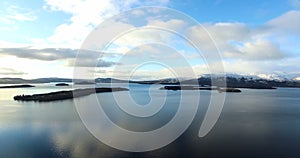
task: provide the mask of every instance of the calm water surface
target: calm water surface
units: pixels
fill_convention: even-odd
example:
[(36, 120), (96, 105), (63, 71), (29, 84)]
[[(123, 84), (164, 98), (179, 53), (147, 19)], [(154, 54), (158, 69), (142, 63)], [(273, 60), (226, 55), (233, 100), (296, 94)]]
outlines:
[[(29, 102), (17, 102), (12, 99), (14, 95), (42, 93), (61, 90), (62, 89), (71, 89), (71, 87), (55, 87), (54, 84), (40, 84), (33, 88), (21, 89), (0, 89), (0, 158), (14, 158), (18, 157), (27, 158), (41, 158), (64, 157), (77, 158), (87, 157), (91, 158), (98, 157), (226, 157), (300, 157), (300, 89), (292, 88), (281, 88), (274, 90), (256, 90), (242, 89), (243, 93), (228, 93), (222, 113), (217, 123), (209, 134), (202, 138), (197, 137), (198, 132), (210, 99), (210, 93), (216, 93), (218, 92), (201, 91), (200, 105), (196, 117), (187, 131), (174, 142), (164, 148), (149, 152), (141, 153), (132, 153), (120, 151), (110, 147), (98, 141), (94, 136), (90, 134), (81, 121), (77, 113), (73, 100), (56, 101), (47, 103)], [(165, 106), (155, 116), (148, 119), (141, 120), (130, 117), (120, 110), (111, 100), (111, 93), (106, 93), (96, 94), (99, 99), (104, 109), (110, 117), (112, 121), (122, 127), (136, 131), (146, 131), (155, 129), (162, 126), (172, 119), (178, 107), (176, 103), (180, 101), (180, 91), (168, 91), (168, 96), (171, 101), (167, 101)], [(118, 93), (131, 93), (132, 98), (138, 103), (145, 106), (151, 99), (148, 93), (149, 85), (140, 85), (132, 84), (130, 87), (130, 92), (115, 92)], [(90, 97), (95, 97), (95, 94), (80, 98), (81, 101), (89, 100)], [(154, 91), (154, 96), (160, 94), (160, 90)], [(189, 102), (183, 103), (188, 106)], [(153, 88), (158, 90), (159, 86)]]

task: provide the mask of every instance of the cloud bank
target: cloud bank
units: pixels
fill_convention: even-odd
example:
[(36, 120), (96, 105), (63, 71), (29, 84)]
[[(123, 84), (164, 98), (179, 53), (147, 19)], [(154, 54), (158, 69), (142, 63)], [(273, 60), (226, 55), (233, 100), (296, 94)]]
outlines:
[[(300, 36), (300, 11), (296, 10), (299, 6), (299, 0), (290, 0), (290, 4), (294, 6), (295, 10), (291, 10), (260, 25), (254, 26), (239, 22), (228, 22), (228, 21), (212, 23), (208, 22), (201, 24), (210, 35), (220, 52), (224, 60), (225, 69), (229, 72), (242, 73), (278, 72), (285, 71), (293, 73), (299, 71), (300, 49), (299, 50)], [(74, 66), (78, 50), (86, 37), (99, 23), (108, 18), (121, 12), (140, 5), (151, 5), (166, 6), (169, 2), (166, 0), (160, 1), (156, 0), (149, 2), (142, 2), (137, 0), (123, 1), (107, 0), (99, 1), (95, 0), (85, 1), (75, 0), (77, 1), (68, 2), (57, 0), (46, 0), (44, 6), (45, 10), (53, 12), (63, 12), (71, 16), (70, 18), (56, 27), (52, 35), (44, 39), (36, 39), (32, 38), (32, 43), (26, 47), (12, 47), (0, 48), (0, 56), (13, 56), (18, 58), (54, 62), (60, 62), (62, 68)], [(81, 59), (76, 61), (78, 67), (90, 67), (105, 68), (102, 70), (97, 70), (104, 76), (113, 69), (107, 69), (119, 64), (127, 64), (118, 62), (118, 58), (127, 53), (137, 58), (147, 57), (154, 59), (173, 58), (168, 52), (160, 51), (156, 51), (158, 48), (144, 47), (145, 53), (134, 54), (131, 50), (138, 44), (142, 44), (143, 40), (164, 42), (169, 40), (172, 41), (170, 46), (177, 46), (181, 44), (177, 39), (170, 35), (160, 33), (138, 32), (123, 37), (116, 41), (114, 48), (105, 53), (93, 50), (85, 50), (84, 54)], [(142, 19), (140, 26), (156, 26), (167, 27), (173, 29), (187, 29), (185, 37), (199, 39), (202, 45), (201, 51), (209, 53), (215, 50), (208, 44), (211, 40), (204, 36), (202, 31), (199, 32), (199, 26), (189, 26), (184, 21), (174, 18), (170, 18), (160, 19), (156, 17)], [(22, 21), (31, 21), (37, 18), (32, 12), (27, 12), (16, 9), (15, 14), (4, 16), (0, 19), (12, 22), (16, 20)], [(109, 27), (107, 33), (111, 30), (116, 29), (114, 24), (118, 23), (127, 28), (135, 28), (140, 27), (132, 24), (132, 20), (136, 22), (139, 17), (145, 16), (145, 11), (133, 12), (132, 19), (121, 19), (118, 21), (113, 21)], [(206, 68), (205, 63), (193, 63), (194, 70), (199, 73), (204, 73), (208, 71), (204, 70), (197, 70)], [(192, 54), (189, 49), (181, 49), (177, 51), (188, 56), (188, 59), (195, 60), (199, 57)], [(152, 74), (144, 70), (138, 75), (145, 76)], [(98, 65), (93, 64), (94, 59), (98, 59)], [(2, 74), (9, 71), (14, 72), (13, 70), (5, 70)], [(163, 76), (164, 73), (157, 73)], [(137, 63), (130, 63), (133, 65)]]

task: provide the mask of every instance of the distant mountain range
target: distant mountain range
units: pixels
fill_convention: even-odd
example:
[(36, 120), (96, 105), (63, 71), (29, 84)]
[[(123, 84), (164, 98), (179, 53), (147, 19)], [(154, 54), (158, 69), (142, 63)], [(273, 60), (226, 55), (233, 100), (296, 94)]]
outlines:
[[(76, 84), (84, 84), (105, 83), (124, 83), (131, 82), (129, 83), (149, 84), (197, 84), (209, 86), (225, 86), (229, 87), (238, 88), (255, 88), (259, 89), (263, 88), (263, 89), (275, 87), (300, 87), (300, 80), (297, 80), (297, 78), (283, 78), (278, 76), (272, 75), (265, 77), (267, 78), (251, 75), (226, 74), (226, 85), (224, 85), (224, 77), (220, 75), (214, 74), (208, 74), (202, 75), (196, 79), (188, 79), (180, 80), (180, 83), (178, 79), (174, 78), (160, 79), (156, 80), (140, 81), (130, 81), (118, 79), (110, 78), (97, 78), (93, 80), (78, 79), (74, 80), (67, 78), (43, 78), (33, 79), (11, 78), (0, 78), (0, 84), (23, 84), (59, 82), (73, 82)], [(212, 85), (212, 80), (214, 84)]]
[(59, 82), (72, 82), (72, 79), (64, 78), (46, 78), (30, 79), (14, 78), (0, 78), (0, 84), (17, 84), (34, 83), (42, 83)]
[[(261, 73), (257, 74), (245, 74), (227, 73), (226, 75), (227, 77), (238, 78), (258, 79), (272, 80), (281, 81), (300, 81), (300, 73), (287, 73), (281, 72), (279, 73), (265, 74)], [(217, 77), (221, 75), (215, 74), (204, 74), (199, 77)]]

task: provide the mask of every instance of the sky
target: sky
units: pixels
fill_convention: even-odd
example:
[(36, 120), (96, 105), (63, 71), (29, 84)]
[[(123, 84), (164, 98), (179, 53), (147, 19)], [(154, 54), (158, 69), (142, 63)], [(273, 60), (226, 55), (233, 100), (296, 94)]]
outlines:
[[(190, 78), (199, 76), (203, 74), (218, 73), (224, 72), (233, 74), (256, 75), (267, 78), (276, 75), (287, 76), (292, 79), (300, 79), (300, 0), (271, 0), (267, 1), (255, 0), (245, 0), (241, 1), (231, 0), (155, 0), (151, 1), (135, 0), (122, 1), (114, 0), (75, 0), (71, 1), (53, 0), (37, 0), (33, 1), (11, 0), (1, 0), (0, 5), (0, 77), (40, 78), (49, 77), (63, 77), (68, 78), (89, 76), (94, 77), (107, 77), (139, 79), (152, 79), (174, 77), (183, 77)], [(114, 34), (114, 40), (108, 45), (100, 46), (101, 41), (109, 38), (110, 34)], [(150, 11), (143, 8), (148, 6), (163, 8)], [(213, 55), (220, 55), (219, 59)], [(172, 9), (166, 13), (167, 8)], [(97, 37), (91, 42), (92, 37)]]

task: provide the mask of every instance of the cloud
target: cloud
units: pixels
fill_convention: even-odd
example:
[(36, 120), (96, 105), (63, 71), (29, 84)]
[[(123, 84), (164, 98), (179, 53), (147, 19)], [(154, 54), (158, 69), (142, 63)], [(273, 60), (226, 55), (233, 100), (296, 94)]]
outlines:
[[(298, 22), (300, 19), (300, 11), (290, 11), (280, 16), (275, 18), (260, 26), (255, 27), (251, 27), (245, 24), (241, 23), (206, 23), (201, 26), (194, 26), (189, 28), (187, 35), (188, 38), (193, 39), (199, 42), (201, 51), (207, 54), (211, 54), (211, 52), (215, 52), (217, 47), (223, 57), (233, 59), (237, 58), (247, 60), (271, 60), (287, 58), (294, 54), (296, 50), (290, 50), (286, 41), (292, 37), (293, 37), (297, 40), (300, 40), (298, 35), (300, 32), (300, 23)], [(214, 41), (216, 45), (213, 44)]]
[[(250, 26), (244, 23), (232, 22), (205, 23), (200, 26), (186, 26), (185, 23), (176, 19), (163, 20), (147, 19), (148, 21), (147, 26), (156, 25), (164, 27), (168, 27), (171, 26), (177, 29), (181, 27), (190, 27), (186, 35), (188, 38), (197, 40), (201, 46), (199, 50), (206, 52), (208, 55), (217, 50), (215, 48), (211, 41), (216, 42), (216, 46), (224, 58), (225, 71), (233, 73), (257, 73), (262, 72), (264, 73), (277, 71), (284, 72), (282, 71), (294, 72), (299, 70), (294, 66), (297, 62), (291, 59), (298, 59), (300, 54), (296, 53), (297, 49), (293, 50), (287, 50), (283, 39), (290, 39), (290, 37), (295, 35), (300, 27), (298, 27), (298, 11), (290, 11), (259, 26)], [(157, 31), (153, 32), (147, 30), (143, 32), (141, 31), (134, 32), (128, 35), (125, 35), (116, 41), (119, 46), (123, 46), (122, 49), (134, 58), (140, 62), (144, 60), (143, 57), (149, 59), (153, 59), (157, 58), (161, 61), (167, 53), (170, 58), (169, 52), (165, 51), (158, 47), (151, 47), (142, 42), (160, 42), (164, 43), (166, 41), (170, 43), (173, 37), (171, 36), (161, 36), (162, 32)], [(155, 78), (161, 76), (167, 77), (170, 73), (159, 71), (158, 74), (146, 70), (144, 70), (137, 74), (136, 77), (145, 78)], [(208, 70), (204, 70), (204, 65), (198, 65), (198, 69), (195, 69), (197, 74), (208, 73)], [(116, 71), (116, 74), (120, 74), (120, 76), (125, 76), (130, 72), (130, 68), (124, 70), (124, 72)], [(139, 50), (138, 47), (129, 48), (131, 47), (125, 44), (130, 44), (134, 46), (138, 44), (143, 45)], [(295, 26), (289, 26), (289, 21), (296, 22)], [(187, 70), (182, 67), (176, 67), (176, 69)], [(216, 63), (215, 67), (217, 68), (220, 63)], [(122, 62), (125, 66), (126, 62)], [(129, 58), (127, 61), (131, 61)]]
[(205, 23), (201, 26), (193, 26), (188, 29), (187, 33), (187, 37), (193, 41), (197, 41), (200, 46), (201, 51), (205, 53), (210, 54), (210, 52), (215, 52), (217, 47), (221, 52), (226, 51), (231, 51), (235, 50), (234, 45), (231, 44), (234, 42), (244, 42), (250, 39), (251, 39), (252, 34), (252, 30), (245, 24), (241, 23)]
[(82, 1), (78, 0), (69, 2), (65, 1), (55, 0), (46, 0), (44, 8), (49, 9), (53, 11), (62, 11), (67, 13), (71, 15), (71, 17), (68, 22), (62, 24), (58, 26), (55, 30), (54, 34), (48, 38), (49, 41), (55, 43), (62, 43), (79, 47), (85, 38), (96, 26), (106, 18), (116, 14), (119, 12), (119, 8), (110, 1), (108, 0), (102, 0), (100, 1), (96, 0)]
[(165, 45), (161, 43), (152, 43), (150, 44), (140, 45), (139, 47), (135, 47), (135, 48), (127, 52), (125, 56), (123, 56), (123, 58), (127, 57), (132, 58), (140, 58), (140, 62), (142, 60), (156, 59), (155, 60), (159, 61), (168, 60), (172, 60), (176, 59), (179, 60), (180, 56), (181, 58), (184, 56), (181, 56), (180, 52), (178, 52), (172, 48), (167, 45)]
[(28, 46), (28, 44), (16, 43), (6, 41), (0, 40), (0, 47), (1, 45), (0, 49), (5, 48), (17, 48), (24, 47)]
[(53, 48), (35, 49), (26, 48), (26, 47), (24, 48), (0, 48), (0, 53), (2, 54), (15, 56), (21, 58), (34, 59), (47, 61), (62, 60), (62, 59), (75, 58), (77, 52), (75, 50), (63, 48), (59, 49)]
[(244, 41), (248, 39), (249, 39), (250, 36), (252, 31), (247, 25), (243, 23), (238, 23), (220, 22), (215, 24), (207, 23), (203, 24), (203, 26), (208, 32), (212, 37), (215, 42), (219, 45), (221, 44), (224, 45), (229, 44), (225, 42), (236, 40), (234, 41)]
[[(178, 49), (186, 55), (193, 49), (185, 49), (187, 45), (182, 45), (182, 41), (175, 37), (172, 33), (161, 30), (141, 29), (133, 30), (141, 25), (146, 26), (160, 26), (164, 28), (179, 29), (184, 29), (189, 27), (187, 37), (191, 39), (196, 39), (201, 45), (200, 51), (207, 52), (208, 55), (215, 51), (215, 45), (211, 44), (213, 40), (224, 59), (227, 71), (246, 72), (256, 72), (262, 69), (263, 66), (266, 71), (284, 71), (284, 67), (288, 71), (299, 71), (292, 65), (297, 65), (299, 60), (291, 60), (291, 56), (295, 59), (299, 59), (299, 50), (296, 45), (299, 40), (300, 28), (300, 11), (290, 11), (267, 22), (259, 26), (250, 26), (246, 23), (232, 22), (202, 23), (202, 26), (190, 26), (175, 17), (159, 16), (151, 18), (152, 14), (140, 10), (133, 13), (133, 17), (126, 19), (110, 20), (107, 24), (105, 32), (97, 36), (95, 43), (89, 43), (91, 46), (91, 50), (97, 50), (98, 38), (106, 37), (114, 33), (111, 31), (125, 28), (133, 32), (127, 32), (120, 37), (115, 38), (110, 48), (108, 48), (104, 54), (96, 51), (87, 51), (81, 54), (77, 62), (77, 66), (91, 68), (96, 66), (108, 69), (99, 73), (107, 76), (110, 72), (110, 68), (121, 63), (123, 68), (127, 64), (113, 59), (127, 53), (137, 60), (142, 62), (142, 57), (149, 59), (159, 59), (163, 61), (164, 57), (169, 59), (170, 61), (176, 58), (171, 51), (164, 50), (160, 47), (151, 47), (144, 44), (151, 43), (168, 43), (165, 45)], [(90, 32), (100, 23), (109, 17), (123, 11), (142, 4), (142, 2), (137, 0), (123, 1), (112, 1), (108, 0), (98, 1), (85, 1), (77, 0), (70, 2), (66, 2), (58, 0), (45, 0), (45, 10), (64, 12), (70, 15), (70, 19), (55, 28), (54, 34), (48, 37), (36, 43), (35, 47), (24, 47), (24, 44), (18, 48), (0, 48), (0, 54), (14, 56), (19, 58), (34, 59), (45, 61), (63, 61), (63, 66), (74, 66), (76, 55), (80, 46)], [(146, 78), (152, 76), (156, 77), (163, 76), (168, 77), (169, 73), (161, 71), (158, 73), (153, 74), (143, 70), (138, 76)], [(24, 20), (30, 20), (20, 16), (11, 16), (11, 21)], [(147, 3), (155, 3), (161, 5), (167, 5), (169, 1), (152, 1)], [(197, 65), (199, 70), (204, 68), (199, 63), (193, 62), (193, 66)], [(140, 20), (135, 20), (140, 16), (150, 17)], [(190, 54), (188, 59), (195, 61), (193, 56)], [(201, 70), (196, 73), (203, 73), (208, 71)], [(290, 45), (295, 45), (290, 49), (286, 49)], [(139, 51), (138, 49), (141, 45), (145, 45)], [(178, 69), (181, 63), (177, 61)], [(293, 36), (293, 43), (289, 42)], [(123, 75), (127, 73), (125, 68)], [(45, 45), (38, 45), (39, 42)], [(133, 20), (135, 24), (130, 24)], [(98, 61), (98, 65), (93, 64)]]
[(231, 52), (224, 52), (224, 56), (227, 58), (236, 58), (250, 60), (268, 60), (281, 59), (287, 56), (280, 48), (279, 45), (277, 45), (269, 41), (263, 40), (257, 40), (253, 42), (246, 42), (241, 46), (237, 46), (235, 51)]
[(28, 9), (19, 7), (20, 6), (10, 5), (4, 10), (0, 11), (0, 21), (1, 21), (8, 24), (14, 24), (19, 21), (34, 21), (38, 18), (37, 17), (33, 11)]
[(27, 73), (15, 70), (16, 69), (8, 68), (0, 68), (0, 75), (22, 75), (27, 74)]
[[(67, 66), (91, 67), (109, 67), (114, 65), (117, 64), (117, 63), (100, 59), (97, 58), (104, 57), (102, 58), (112, 57), (116, 54), (112, 53), (103, 53), (95, 51), (85, 50), (72, 49), (64, 48), (58, 48), (60, 49), (54, 48), (35, 49), (27, 48), (0, 48), (0, 54), (15, 56), (19, 58), (23, 58), (36, 60), (47, 61), (54, 61), (58, 60), (65, 61), (67, 62)], [(98, 62), (97, 65), (96, 65), (92, 63)], [(76, 65), (74, 65), (75, 61), (76, 59)], [(80, 52), (79, 54), (77, 53)]]
[(164, 6), (168, 3), (168, 0), (162, 0), (164, 1), (159, 0), (149, 1), (144, 2), (136, 0), (123, 1), (113, 0), (93, 0), (85, 1), (77, 0), (69, 2), (70, 1), (52, 0), (46, 0), (45, 3), (44, 8), (48, 10), (55, 11), (62, 11), (71, 15), (71, 18), (67, 22), (60, 25), (56, 28), (54, 34), (48, 38), (49, 42), (61, 44), (62, 43), (66, 44), (73, 47), (79, 47), (88, 34), (99, 24), (106, 19), (123, 11), (128, 10), (134, 7), (141, 6), (149, 5)]
[(300, 65), (296, 64), (295, 63), (299, 62), (300, 58), (299, 57), (297, 58), (291, 58), (283, 59), (279, 61), (276, 62), (263, 60), (259, 61), (249, 60), (247, 61), (239, 59), (235, 60), (225, 60), (223, 61), (224, 67), (226, 72), (230, 73), (247, 74), (258, 74), (262, 73), (264, 74), (281, 73), (285, 73), (285, 75), (290, 74), (295, 74), (293, 73), (299, 74)]
[(110, 67), (115, 65), (118, 64), (118, 63), (110, 61), (101, 60), (101, 59), (96, 60), (92, 58), (87, 58), (83, 59), (77, 59), (76, 61), (74, 60), (68, 60), (67, 62), (67, 66), (71, 66), (74, 67), (72, 66), (81, 67)]
[(174, 30), (177, 30), (182, 28), (187, 25), (186, 22), (178, 19), (172, 19), (165, 21), (154, 19), (148, 19), (148, 24), (146, 25), (150, 26), (154, 26), (158, 27), (167, 28)]
[[(283, 33), (284, 35), (291, 34), (295, 34), (295, 33), (299, 35), (300, 33), (300, 11), (290, 11), (278, 17), (273, 19), (268, 22), (267, 21), (267, 26), (270, 27), (271, 30), (269, 31), (277, 31)], [(266, 31), (268, 31), (267, 29)]]

